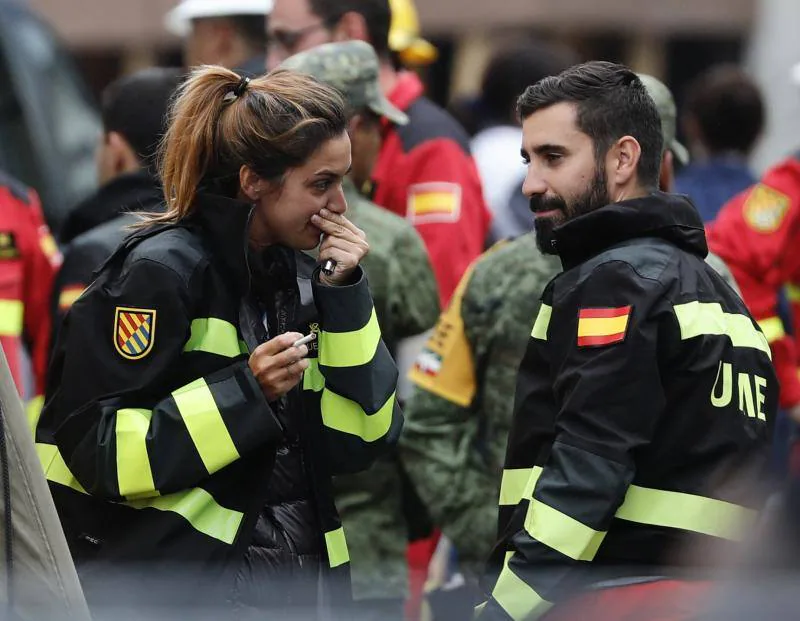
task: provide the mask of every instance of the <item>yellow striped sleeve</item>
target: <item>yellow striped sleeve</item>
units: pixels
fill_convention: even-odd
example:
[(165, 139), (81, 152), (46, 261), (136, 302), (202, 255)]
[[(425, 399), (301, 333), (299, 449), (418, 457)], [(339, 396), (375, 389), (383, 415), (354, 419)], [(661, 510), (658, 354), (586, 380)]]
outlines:
[(320, 331), (319, 354), (319, 364), (330, 367), (352, 367), (365, 365), (373, 359), (377, 350), (381, 337), (380, 330), (375, 310), (373, 307), (370, 318), (365, 326), (358, 330), (347, 332), (329, 332), (324, 330)]
[(120, 495), (126, 498), (135, 498), (139, 496), (151, 496), (158, 493), (155, 487), (146, 443), (152, 412), (148, 409), (130, 409), (121, 409), (117, 412), (115, 429), (117, 472), (119, 491)]
[(239, 458), (239, 454), (226, 426), (209, 387), (204, 379), (200, 378), (173, 393), (173, 397), (186, 427), (199, 454), (210, 475)]
[(374, 442), (385, 436), (391, 426), (395, 401), (395, 393), (393, 393), (376, 413), (369, 415), (355, 402), (339, 395), (327, 389), (322, 391), (321, 406), (323, 424), (328, 428), (357, 436), (366, 442)]

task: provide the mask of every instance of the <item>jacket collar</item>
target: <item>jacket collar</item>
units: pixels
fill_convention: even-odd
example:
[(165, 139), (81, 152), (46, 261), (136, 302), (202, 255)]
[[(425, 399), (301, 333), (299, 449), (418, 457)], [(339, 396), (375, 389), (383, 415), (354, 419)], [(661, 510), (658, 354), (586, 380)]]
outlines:
[(553, 232), (555, 249), (561, 260), (565, 270), (570, 269), (605, 250), (620, 243), (636, 238), (655, 237), (669, 242), (688, 252), (704, 258), (708, 251), (703, 224), (694, 206), (686, 196), (655, 192), (647, 196), (611, 204), (573, 219), (555, 228)]
[(226, 269), (235, 280), (236, 288), (243, 293), (249, 291), (250, 273), (248, 263), (248, 228), (253, 209), (251, 204), (219, 195), (200, 191), (196, 196), (194, 211), (186, 222), (198, 226), (209, 243), (213, 252), (223, 263)]

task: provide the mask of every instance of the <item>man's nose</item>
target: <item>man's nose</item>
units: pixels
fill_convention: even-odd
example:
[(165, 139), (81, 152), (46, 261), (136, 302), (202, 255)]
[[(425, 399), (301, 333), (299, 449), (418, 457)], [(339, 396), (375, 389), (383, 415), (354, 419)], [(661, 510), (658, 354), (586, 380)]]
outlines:
[(526, 197), (530, 198), (537, 195), (545, 194), (547, 190), (547, 186), (542, 177), (534, 172), (532, 166), (529, 166), (522, 188), (523, 193)]

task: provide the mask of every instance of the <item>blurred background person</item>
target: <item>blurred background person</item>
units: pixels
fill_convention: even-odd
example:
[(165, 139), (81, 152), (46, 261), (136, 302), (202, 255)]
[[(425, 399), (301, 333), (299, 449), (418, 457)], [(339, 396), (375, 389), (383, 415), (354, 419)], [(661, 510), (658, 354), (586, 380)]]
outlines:
[[(280, 66), (312, 75), (342, 92), (349, 106), (349, 131), (352, 146), (353, 168), (343, 185), (348, 207), (347, 217), (365, 232), (370, 242), (370, 253), (361, 261), (369, 281), (381, 330), (390, 352), (395, 353), (400, 340), (427, 332), (433, 327), (439, 312), (437, 286), (424, 245), (414, 227), (405, 219), (375, 205), (357, 190), (368, 178), (380, 146), (381, 120), (386, 119), (401, 126), (408, 122), (406, 115), (390, 104), (380, 91), (378, 57), (368, 43), (353, 40), (348, 42), (324, 44), (291, 57)], [(357, 620), (398, 621), (403, 618), (403, 606), (407, 591), (406, 547), (408, 528), (404, 517), (402, 480), (396, 454), (379, 459), (366, 472), (336, 477), (334, 481), (336, 504), (347, 536), (354, 598), (358, 605)]]
[(471, 140), (471, 150), (480, 174), (486, 200), (492, 214), (492, 220), (489, 239), (492, 243), (502, 238), (519, 236), (532, 230), (533, 217), (527, 200), (522, 193), (521, 188), (525, 173), (518, 153), (522, 138), (522, 131), (516, 115), (516, 100), (526, 87), (549, 75), (555, 75), (578, 61), (577, 55), (568, 48), (531, 39), (524, 39), (502, 48), (492, 57), (483, 74), (480, 93), (476, 105), (483, 128)]
[(154, 212), (163, 210), (163, 195), (158, 178), (156, 156), (160, 141), (166, 129), (169, 103), (182, 78), (182, 69), (149, 68), (116, 80), (103, 93), (101, 108), (103, 132), (98, 145), (96, 158), (100, 188), (72, 212), (64, 227), (61, 242), (69, 244), (64, 251), (64, 261), (56, 279), (53, 300), (56, 332), (65, 313), (90, 282), (94, 272), (130, 231), (127, 226), (137, 221), (136, 212)]
[(384, 127), (382, 145), (367, 192), (377, 204), (411, 221), (424, 239), (437, 279), (442, 305), (446, 304), (468, 264), (482, 252), (490, 220), (477, 171), (470, 154), (468, 135), (448, 113), (424, 96), (424, 85), (416, 74), (402, 69), (399, 64), (403, 50), (392, 49), (390, 42), (408, 46), (415, 41), (414, 33), (393, 37), (390, 29), (398, 12), (415, 10), (409, 0), (384, 0), (277, 0), (270, 15), (268, 66), (274, 67), (289, 55), (327, 42), (354, 39), (367, 41), (373, 46), (381, 62), (380, 79), (383, 92), (393, 104), (408, 115), (409, 123), (403, 127), (389, 124)]
[(765, 120), (765, 106), (759, 87), (745, 71), (733, 65), (714, 66), (697, 76), (688, 89), (682, 117), (682, 122), (693, 160), (678, 173), (675, 184), (676, 192), (689, 195), (705, 223), (713, 220), (723, 205), (735, 195), (754, 184), (756, 180), (748, 161), (764, 128)]
[(244, 75), (255, 76), (264, 73), (264, 61), (267, 43), (265, 21), (270, 12), (272, 0), (184, 0), (165, 16), (165, 25), (168, 31), (182, 38), (184, 66), (190, 68), (202, 65), (220, 65)]
[(22, 401), (28, 401), (28, 416), (36, 419), (41, 408), (46, 384), (47, 365), (49, 360), (51, 321), (49, 301), (55, 275), (61, 260), (61, 256), (44, 220), (37, 192), (0, 171), (0, 342)]

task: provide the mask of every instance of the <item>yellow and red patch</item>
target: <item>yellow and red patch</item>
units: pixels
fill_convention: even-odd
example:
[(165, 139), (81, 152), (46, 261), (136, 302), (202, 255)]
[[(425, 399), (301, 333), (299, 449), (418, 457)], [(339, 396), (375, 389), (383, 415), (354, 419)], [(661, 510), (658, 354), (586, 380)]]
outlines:
[(579, 310), (577, 343), (579, 347), (603, 346), (621, 342), (625, 339), (632, 307), (632, 305), (614, 308), (585, 308)]
[(459, 184), (444, 182), (431, 182), (417, 184), (410, 186), (408, 192), (407, 217), (413, 224), (457, 222), (460, 217), (462, 190)]
[(156, 314), (156, 310), (135, 308), (117, 307), (115, 313), (114, 336), (114, 344), (117, 351), (123, 358), (134, 360), (143, 358), (151, 351), (154, 344)]
[(790, 198), (785, 194), (763, 184), (758, 184), (752, 189), (743, 206), (743, 216), (748, 225), (754, 230), (760, 233), (772, 233), (780, 227), (790, 206)]
[(67, 311), (82, 294), (86, 287), (82, 284), (71, 284), (63, 287), (59, 295), (58, 305), (59, 311), (63, 312)]

